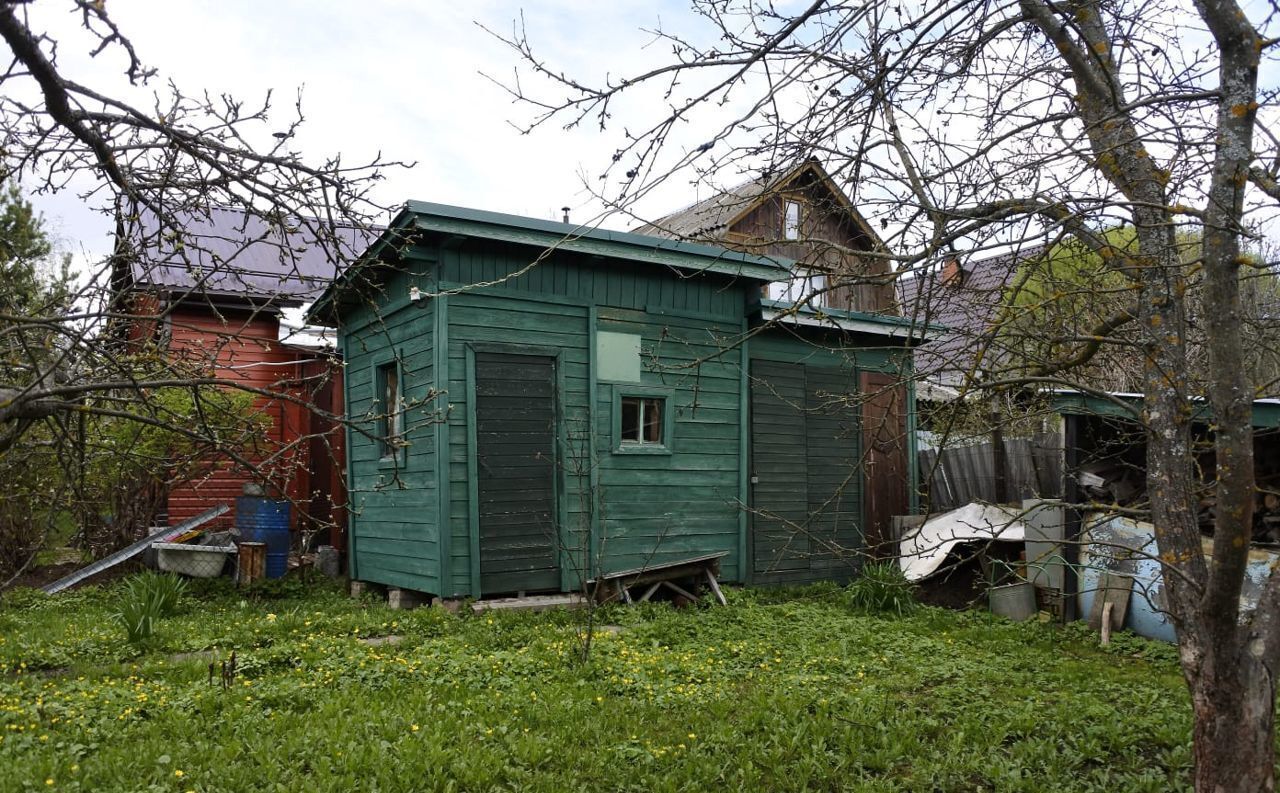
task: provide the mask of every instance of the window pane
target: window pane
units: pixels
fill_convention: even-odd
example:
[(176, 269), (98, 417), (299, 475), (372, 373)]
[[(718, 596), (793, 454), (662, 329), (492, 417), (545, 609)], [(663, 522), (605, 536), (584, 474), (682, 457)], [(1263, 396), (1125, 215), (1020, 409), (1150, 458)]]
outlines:
[(399, 391), (398, 364), (392, 363), (378, 367), (378, 376), (381, 394), (381, 402), (379, 406), (378, 431), (380, 437), (381, 457), (392, 457), (398, 450), (403, 432), (401, 402)]
[(619, 442), (623, 444), (642, 445), (661, 445), (665, 443), (664, 430), (664, 418), (665, 398), (656, 397), (621, 397), (620, 402), (619, 431)]
[(792, 201), (785, 201), (785, 208), (784, 233), (784, 238), (790, 240), (799, 239), (800, 233), (800, 206), (798, 202)]
[(659, 444), (663, 442), (662, 429), (663, 400), (658, 398), (644, 399), (645, 414), (644, 419), (644, 442)]
[(824, 290), (827, 284), (826, 276), (822, 274), (812, 274), (807, 270), (799, 270), (787, 281), (772, 282), (768, 286), (770, 299), (777, 300), (782, 302), (801, 303), (808, 301), (809, 305), (818, 306), (826, 305), (826, 294)]
[(639, 442), (641, 438), (641, 399), (633, 397), (623, 397), (621, 401), (621, 431), (620, 440), (624, 442)]

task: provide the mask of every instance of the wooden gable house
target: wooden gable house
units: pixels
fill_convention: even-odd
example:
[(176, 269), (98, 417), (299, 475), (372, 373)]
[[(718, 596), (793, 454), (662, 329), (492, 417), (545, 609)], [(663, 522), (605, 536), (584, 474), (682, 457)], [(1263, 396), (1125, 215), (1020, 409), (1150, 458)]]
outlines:
[(816, 159), (810, 159), (775, 173), (761, 174), (737, 186), (638, 227), (638, 233), (713, 244), (736, 250), (792, 260), (789, 275), (764, 287), (765, 297), (817, 307), (866, 313), (897, 313), (889, 259), (878, 256), (886, 247), (850, 199)]
[[(411, 201), (363, 257), (331, 286), (312, 309), (313, 320), (339, 327), (348, 410), (349, 556), (351, 578), (449, 597), (576, 590), (586, 578), (721, 553), (721, 579), (750, 583), (844, 580), (855, 574), (868, 531), (863, 459), (867, 427), (885, 424), (883, 406), (856, 398), (870, 378), (899, 378), (910, 360), (911, 328), (898, 318), (837, 312), (838, 317), (793, 313), (769, 330), (760, 287), (789, 274), (791, 263), (711, 246)], [(899, 482), (904, 505), (911, 485), (905, 467)]]

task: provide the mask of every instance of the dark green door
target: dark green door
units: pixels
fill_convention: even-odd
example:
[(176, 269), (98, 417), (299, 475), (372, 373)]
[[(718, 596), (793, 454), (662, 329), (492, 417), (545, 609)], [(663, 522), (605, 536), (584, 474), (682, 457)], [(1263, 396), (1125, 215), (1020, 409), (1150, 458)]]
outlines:
[(840, 369), (806, 366), (806, 404), (805, 421), (807, 492), (809, 513), (808, 522), (811, 540), (810, 571), (815, 579), (833, 579), (844, 583), (851, 578), (859, 563), (857, 555), (864, 545), (860, 528), (864, 470), (859, 459), (859, 431), (857, 389), (850, 373)]
[(481, 589), (483, 595), (560, 590), (558, 539), (555, 522), (556, 432), (555, 360), (551, 357), (477, 352), (475, 362), (478, 501)]
[(754, 361), (751, 370), (751, 396), (752, 542), (753, 580), (758, 583), (778, 583), (807, 580), (810, 563), (810, 537), (804, 528), (808, 507), (804, 404), (806, 399), (803, 365)]
[(827, 579), (850, 580), (858, 566), (857, 553), (862, 548), (861, 519), (863, 469), (857, 457), (860, 443), (856, 386), (850, 374), (839, 369), (753, 360), (751, 371), (751, 463), (752, 483), (751, 546), (753, 581), (760, 584), (800, 583)]

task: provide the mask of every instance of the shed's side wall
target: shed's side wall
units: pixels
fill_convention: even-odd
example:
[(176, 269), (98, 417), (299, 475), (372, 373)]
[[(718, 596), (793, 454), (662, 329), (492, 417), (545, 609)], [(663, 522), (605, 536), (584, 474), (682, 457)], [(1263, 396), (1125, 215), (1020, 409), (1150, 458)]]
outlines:
[[(858, 399), (859, 372), (868, 371), (888, 372), (908, 378), (910, 374), (910, 352), (901, 346), (886, 343), (881, 338), (850, 336), (823, 329), (787, 327), (764, 330), (754, 335), (749, 344), (750, 360), (802, 365), (840, 373), (837, 378), (831, 379), (807, 399), (806, 410), (817, 413), (828, 399), (825, 390), (843, 382), (849, 396)], [(759, 572), (750, 577), (753, 583), (764, 584), (782, 583), (793, 584), (824, 580), (832, 576), (832, 565), (814, 565), (811, 569)], [(752, 441), (793, 446), (791, 451), (797, 460), (813, 456), (809, 446), (815, 439), (798, 434), (772, 433), (762, 440)], [(841, 488), (846, 497), (861, 502), (865, 499), (867, 484), (864, 473), (857, 473)], [(861, 439), (856, 435), (847, 440), (854, 448), (853, 460), (862, 461)], [(790, 476), (794, 471), (753, 471), (762, 478)], [(908, 459), (915, 459), (914, 434), (908, 426)], [(864, 504), (860, 503), (854, 508), (864, 516), (862, 532), (866, 532)], [(809, 512), (823, 510), (822, 504), (808, 503)], [(912, 492), (911, 482), (902, 484)], [(795, 487), (805, 487), (801, 481)]]
[[(354, 426), (348, 431), (351, 574), (353, 578), (427, 592), (439, 592), (438, 492), (436, 478), (436, 427), (443, 400), (430, 398), (435, 385), (433, 332), (436, 310), (433, 300), (409, 304), (392, 300), (390, 312), (376, 319), (370, 307), (360, 307), (345, 317), (344, 347), (347, 409)], [(397, 357), (401, 361), (402, 395), (406, 405), (404, 424), (407, 447), (398, 460), (381, 460), (375, 416), (382, 411), (375, 390), (375, 368)], [(385, 288), (388, 295), (403, 295), (409, 290), (404, 274), (395, 274)]]
[[(467, 289), (448, 297), (451, 594), (470, 594), (476, 577), (468, 465), (473, 452), (468, 434), (467, 348), (504, 345), (560, 354), (561, 404), (559, 517), (565, 588), (577, 588), (582, 575), (640, 567), (659, 561), (727, 550), (721, 573), (727, 580), (740, 580), (740, 398), (740, 351), (723, 349), (742, 333), (747, 283), (709, 277), (678, 278), (670, 270), (556, 254), (530, 268), (530, 249), (472, 243), (440, 251), (442, 287), (491, 282), (488, 286)], [(634, 385), (668, 392), (672, 407), (671, 454), (615, 454), (614, 390)], [(591, 389), (596, 330), (641, 336), (641, 384), (599, 382)]]
[(734, 345), (742, 335), (741, 325), (601, 306), (598, 310), (598, 330), (640, 335), (642, 355), (642, 386), (673, 399), (669, 440), (670, 454), (617, 454), (615, 397), (628, 392), (627, 384), (600, 382), (597, 386), (596, 452), (600, 462), (599, 485), (602, 501), (597, 542), (605, 553), (605, 571), (614, 572), (706, 554), (728, 552), (721, 564), (721, 578), (730, 581), (742, 581), (743, 565), (739, 555), (741, 500), (740, 466), (741, 372), (739, 351)]

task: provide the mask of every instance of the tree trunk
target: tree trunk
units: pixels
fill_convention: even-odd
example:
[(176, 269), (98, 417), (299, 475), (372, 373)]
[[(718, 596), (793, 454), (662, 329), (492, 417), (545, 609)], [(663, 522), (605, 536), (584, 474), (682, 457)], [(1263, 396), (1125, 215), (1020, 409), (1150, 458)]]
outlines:
[(1275, 767), (1276, 759), (1274, 721), (1276, 691), (1274, 682), (1259, 660), (1246, 652), (1241, 652), (1239, 662), (1225, 658), (1214, 663), (1212, 672), (1200, 675), (1191, 682), (1195, 721), (1193, 733), (1195, 790), (1199, 793), (1270, 793), (1275, 790)]

